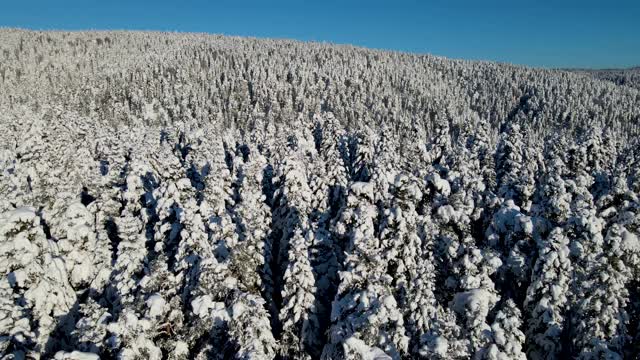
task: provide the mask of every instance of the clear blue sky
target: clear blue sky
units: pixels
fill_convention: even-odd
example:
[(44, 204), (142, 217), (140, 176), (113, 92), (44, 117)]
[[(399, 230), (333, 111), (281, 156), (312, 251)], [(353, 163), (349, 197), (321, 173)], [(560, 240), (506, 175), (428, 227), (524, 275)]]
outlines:
[(640, 64), (640, 0), (577, 1), (569, 0), (547, 1), (452, 0), (446, 1), (371, 0), (365, 1), (335, 0), (311, 1), (247, 0), (243, 1), (165, 0), (144, 1), (102, 0), (5, 0), (0, 7), (0, 26), (45, 29), (79, 30), (84, 29), (121, 29), (219, 33), (233, 35), (324, 41), (440, 55), (455, 58), (491, 60), (546, 67), (626, 67)]

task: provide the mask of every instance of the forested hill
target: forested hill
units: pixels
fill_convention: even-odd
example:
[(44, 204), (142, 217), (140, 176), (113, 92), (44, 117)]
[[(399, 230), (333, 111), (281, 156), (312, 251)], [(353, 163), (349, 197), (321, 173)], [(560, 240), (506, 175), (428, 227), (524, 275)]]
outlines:
[(599, 79), (606, 80), (610, 81), (618, 85), (623, 85), (635, 88), (640, 90), (640, 67), (635, 67), (627, 69), (614, 69), (592, 70), (575, 70), (573, 71), (587, 73)]
[[(267, 40), (199, 34), (147, 33), (135, 32), (37, 32), (6, 29), (1, 31), (0, 77), (2, 89), (0, 106), (11, 109), (23, 104), (37, 112), (43, 112), (47, 105), (62, 105), (67, 112), (74, 108), (81, 117), (96, 112), (98, 116), (111, 122), (131, 122), (133, 118), (142, 118), (151, 123), (166, 124), (189, 119), (226, 122), (242, 129), (247, 128), (258, 116), (267, 122), (288, 123), (292, 117), (326, 111), (332, 111), (340, 123), (356, 129), (365, 124), (373, 128), (386, 121), (401, 133), (414, 126), (430, 128), (437, 117), (457, 123), (474, 112), (497, 128), (500, 123), (517, 117), (537, 132), (550, 133), (554, 127), (575, 128), (585, 124), (609, 125), (628, 135), (639, 131), (638, 91), (591, 79), (585, 75), (484, 62), (456, 61), (432, 56), (370, 50), (355, 47), (279, 40)], [(155, 118), (146, 110), (155, 109)]]
[(1, 29), (0, 40), (0, 359), (380, 359), (634, 359), (640, 357), (640, 93), (636, 88), (578, 73), (314, 43), (194, 34), (126, 32), (42, 32)]

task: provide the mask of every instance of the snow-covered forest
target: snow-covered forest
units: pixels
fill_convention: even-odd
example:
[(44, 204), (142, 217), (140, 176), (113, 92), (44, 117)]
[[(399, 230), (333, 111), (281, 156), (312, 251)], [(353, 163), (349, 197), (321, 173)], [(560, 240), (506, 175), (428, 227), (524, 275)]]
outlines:
[(637, 359), (640, 352), (640, 90), (588, 74), (324, 44), (193, 34), (114, 32), (36, 32), (2, 28), (0, 42), (0, 359), (407, 359)]
[(623, 85), (633, 87), (640, 90), (640, 67), (633, 67), (635, 68), (616, 70), (618, 69), (604, 70), (576, 70), (579, 72), (585, 72), (595, 77), (603, 80), (607, 80), (615, 83), (619, 85)]

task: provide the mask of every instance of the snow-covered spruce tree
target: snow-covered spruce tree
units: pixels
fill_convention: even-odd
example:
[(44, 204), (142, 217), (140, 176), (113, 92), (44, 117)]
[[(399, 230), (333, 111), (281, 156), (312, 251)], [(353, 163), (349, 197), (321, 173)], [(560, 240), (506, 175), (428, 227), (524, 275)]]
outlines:
[(86, 302), (80, 305), (79, 314), (80, 318), (75, 325), (75, 329), (71, 332), (72, 336), (76, 342), (74, 345), (77, 350), (95, 354), (106, 354), (106, 345), (104, 340), (107, 339), (108, 331), (107, 327), (112, 317), (107, 308), (102, 306), (97, 302), (93, 298), (89, 297)]
[(521, 314), (515, 303), (511, 299), (507, 299), (497, 313), (494, 321), (491, 327), (491, 339), (490, 343), (483, 352), (480, 358), (484, 359), (499, 360), (505, 359), (526, 360), (527, 358), (523, 349), (525, 335), (521, 330)]
[(533, 234), (534, 228), (532, 218), (524, 214), (522, 209), (516, 205), (512, 199), (505, 200), (494, 214), (489, 227), (486, 232), (486, 238), (490, 246), (502, 256), (503, 265), (498, 272), (498, 285), (501, 291), (509, 292), (508, 295), (520, 302), (524, 299), (529, 281), (536, 250)]
[(271, 211), (265, 202), (266, 198), (262, 193), (263, 172), (267, 163), (265, 158), (255, 147), (249, 150), (248, 161), (240, 164), (237, 171), (240, 185), (238, 202), (234, 208), (240, 231), (238, 244), (230, 254), (228, 268), (232, 277), (237, 279), (238, 290), (228, 297), (229, 318), (227, 323), (230, 339), (226, 346), (237, 350), (237, 358), (257, 359), (275, 356), (276, 347), (266, 306), (261, 294), (272, 294), (273, 285), (269, 260), (271, 259), (271, 244), (266, 242), (271, 222)]
[[(66, 211), (63, 224), (66, 225), (66, 234), (58, 242), (58, 247), (66, 265), (70, 278), (70, 282), (74, 289), (79, 290), (85, 289), (93, 283), (99, 273), (105, 273), (101, 270), (107, 269), (106, 276), (110, 267), (110, 252), (108, 249), (108, 243), (99, 243), (97, 237), (94, 215), (79, 201), (70, 205)], [(102, 241), (109, 241), (109, 239), (101, 238)]]
[(373, 204), (373, 183), (357, 182), (351, 185), (346, 206), (341, 216), (343, 223), (351, 225), (350, 238), (345, 270), (340, 273), (340, 284), (334, 302), (331, 316), (332, 322), (329, 332), (328, 342), (324, 347), (322, 359), (338, 359), (349, 358), (348, 341), (354, 338), (363, 342), (368, 346), (379, 350), (396, 359), (407, 353), (409, 339), (405, 334), (403, 317), (393, 296), (393, 286), (392, 279), (386, 272), (386, 266), (383, 266), (382, 248), (374, 232), (374, 221), (377, 216), (376, 208)]
[(376, 135), (374, 131), (371, 128), (367, 127), (357, 134), (356, 140), (357, 142), (355, 156), (353, 160), (351, 178), (355, 181), (369, 181), (372, 175), (372, 168), (374, 160), (375, 151)]
[(623, 168), (623, 173), (626, 179), (629, 189), (636, 194), (640, 194), (640, 154), (640, 141), (636, 141), (636, 144), (629, 144), (625, 152), (626, 154), (622, 157), (624, 165)]
[(191, 196), (186, 190), (192, 189), (189, 179), (185, 178), (184, 170), (177, 157), (173, 155), (168, 145), (161, 145), (158, 153), (152, 160), (152, 165), (158, 176), (158, 187), (153, 190), (153, 196), (157, 218), (153, 234), (155, 242), (154, 247), (154, 252), (164, 259), (155, 262), (167, 262), (170, 271), (176, 271), (176, 255), (181, 239), (181, 232), (184, 226), (184, 205)]
[[(577, 304), (575, 308), (574, 331), (576, 335), (575, 350), (580, 358), (589, 359), (605, 356), (612, 357), (625, 357), (625, 348), (631, 339), (628, 333), (635, 330), (627, 328), (630, 321), (628, 312), (630, 300), (629, 287), (637, 274), (639, 262), (640, 246), (638, 241), (636, 220), (632, 220), (637, 213), (633, 205), (610, 221), (601, 235), (597, 230), (605, 228), (605, 221), (584, 209), (577, 213), (571, 222), (572, 228), (583, 240), (576, 245), (576, 261), (579, 271), (576, 275), (576, 280), (581, 278), (581, 289), (576, 291)], [(620, 186), (624, 186), (624, 182), (617, 182)], [(635, 234), (627, 229), (628, 225), (632, 230)], [(594, 239), (599, 242), (593, 243)]]
[[(348, 172), (339, 148), (344, 132), (332, 113), (327, 113), (322, 117), (316, 116), (318, 128), (315, 133), (318, 149), (318, 155), (311, 158), (307, 168), (308, 174), (309, 188), (312, 194), (311, 199), (308, 227), (305, 231), (305, 236), (309, 245), (309, 258), (315, 281), (315, 296), (314, 311), (318, 322), (320, 338), (316, 341), (321, 344), (325, 343), (325, 334), (330, 322), (331, 304), (337, 290), (340, 265), (339, 259), (344, 257), (342, 244), (332, 231), (331, 226), (335, 221), (340, 209), (344, 205), (346, 188), (348, 180)], [(322, 349), (321, 345), (315, 349), (318, 356)]]
[(313, 239), (309, 234), (308, 230), (302, 225), (293, 235), (289, 241), (288, 260), (288, 265), (283, 277), (284, 286), (282, 292), (283, 304), (279, 315), (283, 333), (280, 340), (281, 350), (284, 357), (294, 359), (311, 358), (311, 355), (317, 356), (321, 350), (321, 338), (319, 333), (320, 327), (315, 301), (315, 280), (309, 257), (309, 241)]
[(226, 162), (226, 155), (223, 142), (219, 136), (210, 141), (211, 147), (211, 154), (207, 155), (208, 159), (208, 175), (204, 178), (203, 200), (200, 206), (200, 211), (207, 221), (211, 239), (216, 245), (216, 257), (220, 260), (224, 261), (228, 259), (231, 249), (236, 246), (238, 238), (235, 225), (230, 210), (234, 205), (232, 182), (232, 175)]
[(569, 255), (569, 240), (564, 233), (561, 227), (555, 227), (547, 237), (538, 240), (538, 259), (534, 267), (531, 283), (528, 288), (524, 307), (528, 314), (528, 318), (526, 330), (527, 338), (527, 347), (526, 352), (531, 359), (554, 359), (560, 356), (562, 349), (561, 335), (567, 324), (566, 316), (569, 304), (569, 289), (572, 273), (572, 267)]
[(597, 126), (593, 126), (584, 129), (577, 139), (577, 143), (573, 151), (578, 152), (583, 162), (584, 169), (593, 179), (593, 184), (589, 187), (595, 202), (601, 197), (607, 193), (612, 180), (610, 174), (616, 159), (617, 154), (615, 140), (609, 129), (604, 129)]
[[(422, 194), (417, 185), (417, 181), (404, 174), (399, 174), (395, 179), (392, 191), (393, 196), (391, 207), (384, 210), (384, 217), (380, 226), (380, 238), (383, 256), (389, 273), (393, 278), (393, 282), (395, 287), (394, 296), (398, 301), (398, 305), (402, 310), (405, 317), (409, 316), (411, 300), (408, 294), (410, 283), (416, 278), (422, 259), (422, 240), (418, 229), (421, 221), (416, 211), (416, 204), (422, 199)], [(415, 338), (419, 334), (410, 334)]]
[[(477, 160), (472, 160), (471, 154), (465, 155), (464, 148), (455, 145), (464, 152), (457, 155), (442, 154), (438, 157), (433, 156), (436, 161), (427, 180), (424, 209), (432, 215), (438, 231), (435, 243), (435, 257), (438, 262), (436, 297), (443, 305), (449, 304), (460, 320), (460, 324), (453, 325), (446, 311), (439, 312), (439, 329), (421, 339), (422, 344), (421, 354), (444, 358), (448, 356), (459, 357), (468, 357), (480, 352), (488, 342), (487, 332), (489, 328), (487, 316), (499, 299), (498, 293), (492, 277), (502, 262), (496, 251), (489, 247), (479, 247), (482, 243), (473, 230), (472, 219), (477, 217), (474, 196), (480, 199), (484, 196), (482, 178), (479, 174)], [(436, 154), (437, 147), (432, 149), (432, 154)], [(460, 327), (461, 331), (456, 330), (456, 325)], [(448, 143), (446, 139), (440, 142)]]
[(218, 262), (214, 255), (213, 249), (202, 249), (202, 259), (199, 265), (199, 273), (197, 285), (191, 292), (190, 313), (188, 319), (188, 333), (184, 336), (193, 353), (201, 360), (214, 355), (221, 358), (226, 355), (225, 351), (234, 352), (237, 344), (229, 343), (230, 337), (226, 336), (230, 322), (229, 310), (232, 303), (233, 295), (237, 290), (238, 280), (229, 272), (228, 264)]
[(403, 170), (421, 178), (425, 176), (425, 171), (428, 164), (427, 141), (426, 131), (423, 124), (422, 124), (417, 121), (411, 124), (411, 128), (408, 137), (414, 140), (408, 143), (399, 140), (399, 145), (403, 150), (403, 162), (402, 166)]
[(533, 194), (535, 183), (533, 176), (536, 169), (531, 167), (535, 164), (528, 149), (519, 124), (514, 120), (503, 124), (503, 128), (500, 134), (495, 156), (497, 188), (497, 194), (506, 200), (512, 200), (515, 205), (524, 210), (528, 211), (530, 207), (530, 199)]
[[(593, 199), (589, 189), (593, 179), (588, 175), (578, 173), (577, 177), (570, 182), (573, 195), (572, 215), (568, 222), (568, 233), (571, 239), (571, 254), (575, 269), (571, 284), (572, 295), (571, 320), (571, 337), (572, 353), (579, 358), (589, 359), (600, 354), (607, 354), (606, 356), (620, 357), (626, 338), (625, 330), (626, 316), (624, 305), (627, 291), (623, 284), (629, 280), (629, 273), (622, 259), (622, 249), (617, 253), (608, 247), (612, 245), (614, 249), (619, 246), (620, 237), (613, 234), (605, 239), (602, 233), (605, 222), (596, 215)], [(609, 293), (616, 293), (615, 297), (610, 297)]]
[(324, 177), (328, 183), (330, 193), (328, 199), (328, 203), (332, 211), (332, 216), (335, 216), (335, 212), (340, 208), (344, 199), (349, 177), (348, 170), (344, 162), (344, 159), (340, 152), (340, 144), (344, 136), (343, 131), (335, 116), (331, 113), (323, 114), (322, 134), (320, 144), (319, 155), (324, 161), (323, 163), (325, 167)]
[[(169, 269), (169, 263), (166, 259), (164, 254), (160, 254), (149, 264), (149, 274), (142, 278), (140, 282), (140, 290), (138, 304), (138, 321), (144, 325), (145, 336), (149, 336), (153, 341), (154, 345), (166, 353), (182, 352), (181, 344), (183, 339), (184, 313), (183, 299), (180, 293), (184, 273), (175, 273)], [(135, 351), (136, 346), (129, 343), (124, 343), (122, 351), (126, 352), (131, 350)], [(140, 303), (144, 304), (144, 307), (140, 307)]]
[(274, 245), (274, 252), (277, 252), (277, 262), (283, 266), (287, 264), (279, 259), (286, 259), (288, 241), (296, 230), (306, 223), (311, 210), (312, 191), (309, 186), (307, 167), (304, 162), (304, 156), (299, 150), (293, 150), (276, 169), (277, 177), (273, 179), (278, 185), (274, 197), (274, 208), (273, 213), (275, 221), (274, 225), (278, 231), (278, 234), (272, 234), (278, 238)]
[(151, 359), (155, 360), (162, 359), (162, 351), (160, 347), (156, 345), (152, 339), (156, 336), (156, 325), (155, 316), (164, 311), (165, 304), (161, 297), (151, 297), (148, 302), (150, 310), (153, 308), (152, 317), (141, 316), (133, 310), (128, 308), (122, 311), (116, 322), (109, 323), (108, 330), (110, 335), (107, 341), (109, 347), (116, 350), (116, 357), (130, 359)]
[(488, 340), (486, 333), (489, 326), (486, 322), (489, 312), (499, 299), (498, 292), (491, 277), (502, 264), (498, 254), (490, 248), (478, 248), (473, 237), (462, 227), (456, 223), (455, 213), (446, 209), (439, 209), (437, 219), (440, 229), (438, 239), (438, 256), (442, 256), (442, 270), (445, 274), (444, 284), (447, 294), (453, 294), (450, 307), (463, 318), (464, 335), (469, 341), (469, 352), (473, 354), (481, 350)]
[(64, 260), (60, 257), (57, 245), (54, 241), (48, 240), (40, 224), (42, 219), (38, 216), (33, 208), (22, 207), (2, 214), (0, 218), (0, 245), (4, 255), (0, 263), (1, 270), (4, 275), (0, 289), (3, 293), (2, 300), (1, 344), (3, 353), (19, 358), (26, 356), (37, 358), (54, 348), (62, 345), (58, 343), (66, 341), (55, 332), (59, 325), (66, 327), (70, 324), (61, 324), (63, 317), (69, 313), (76, 299), (74, 292), (69, 282)]
[(228, 325), (229, 328), (228, 333), (234, 344), (234, 358), (250, 360), (270, 359), (275, 357), (278, 346), (272, 334), (267, 310), (265, 308), (264, 300), (260, 297), (250, 293), (238, 293), (234, 297), (233, 304), (229, 312)]
[[(132, 302), (128, 306), (118, 309), (112, 323), (108, 325), (110, 337), (107, 343), (113, 352), (122, 356), (142, 357), (146, 356), (155, 357), (161, 352), (160, 348), (173, 348), (173, 343), (160, 335), (170, 329), (171, 333), (182, 325), (182, 304), (179, 295), (182, 272), (178, 270), (176, 255), (179, 248), (180, 232), (183, 226), (183, 213), (180, 192), (190, 185), (188, 180), (180, 179), (181, 167), (168, 145), (162, 143), (154, 149), (158, 151), (150, 160), (151, 167), (140, 166), (131, 173), (132, 190), (126, 206), (132, 210), (133, 214), (140, 213), (146, 222), (145, 231), (138, 234), (138, 224), (135, 220), (119, 225), (117, 229), (129, 230), (132, 238), (128, 241), (120, 241), (119, 251), (133, 245), (137, 249), (126, 257), (133, 256), (133, 262), (130, 258), (121, 264), (125, 267), (120, 269), (118, 257), (115, 267), (115, 276), (124, 276), (124, 271), (130, 271), (138, 268), (131, 285), (134, 290), (130, 295), (120, 292), (120, 301), (126, 300)], [(136, 203), (142, 200), (135, 197), (135, 192), (139, 192), (140, 185), (147, 188), (142, 198), (147, 208), (141, 212)], [(141, 259), (139, 251), (148, 247), (150, 248)], [(159, 176), (160, 182), (157, 188), (155, 176)], [(145, 175), (137, 175), (142, 170)], [(141, 269), (143, 260), (145, 266)]]
[(462, 336), (468, 339), (468, 348), (469, 354), (473, 354), (474, 357), (481, 356), (491, 340), (491, 328), (487, 322), (487, 318), (490, 312), (497, 303), (499, 299), (498, 295), (493, 291), (482, 288), (476, 288), (471, 290), (459, 292), (455, 294), (450, 306), (463, 320), (463, 331)]
[(141, 275), (147, 253), (146, 245), (147, 239), (147, 232), (146, 227), (156, 212), (150, 215), (139, 200), (144, 199), (145, 191), (142, 176), (147, 168), (144, 163), (134, 160), (131, 165), (132, 171), (126, 178), (126, 189), (121, 196), (126, 205), (119, 216), (114, 222), (117, 233), (112, 235), (118, 238), (117, 248), (111, 250), (116, 254), (110, 279), (111, 286), (106, 289), (104, 294), (113, 314), (119, 313), (124, 307), (131, 306), (134, 300), (134, 292)]
[[(406, 333), (410, 338), (410, 352), (413, 357), (440, 359), (460, 359), (468, 357), (468, 340), (462, 338), (462, 329), (456, 322), (456, 316), (449, 308), (441, 306), (438, 302), (435, 295), (436, 277), (436, 263), (433, 250), (438, 233), (436, 226), (428, 214), (423, 217), (419, 218), (416, 230), (422, 241), (416, 249), (416, 254), (404, 254), (411, 258), (409, 262), (415, 261), (415, 266), (411, 267), (411, 275), (407, 280), (405, 297), (402, 309), (405, 320)], [(401, 256), (399, 260), (408, 259)]]
[(15, 152), (11, 149), (0, 149), (0, 167), (2, 176), (0, 178), (0, 192), (4, 195), (2, 199), (0, 199), (0, 212), (5, 212), (11, 210), (19, 201), (16, 199), (21, 195), (22, 191), (20, 189), (21, 186), (19, 177), (17, 175), (19, 166), (15, 160), (16, 156)]
[(467, 135), (465, 139), (465, 145), (473, 155), (473, 158), (477, 159), (479, 163), (480, 173), (483, 179), (486, 188), (495, 192), (496, 181), (495, 170), (495, 159), (493, 155), (495, 147), (495, 141), (492, 136), (493, 132), (487, 119), (479, 117), (477, 113), (472, 112), (469, 117), (462, 126), (467, 126), (463, 133)]
[(426, 359), (436, 359), (440, 360), (451, 359), (469, 359), (471, 356), (469, 352), (470, 340), (463, 335), (463, 327), (458, 324), (457, 315), (452, 309), (438, 306), (435, 319), (430, 330), (420, 337), (420, 347), (416, 356)]
[(532, 212), (534, 217), (536, 227), (535, 231), (537, 236), (541, 235), (543, 236), (558, 226), (564, 226), (570, 214), (571, 194), (567, 188), (567, 184), (565, 180), (569, 179), (568, 169), (563, 154), (566, 145), (564, 137), (560, 138), (552, 138), (546, 145), (546, 168), (536, 192), (534, 201), (535, 207)]
[(391, 154), (398, 154), (399, 150), (394, 138), (389, 134), (381, 133), (375, 138), (373, 159), (369, 166), (369, 181), (374, 184), (375, 203), (380, 210), (389, 206), (391, 199), (390, 189), (394, 182), (396, 176), (399, 172), (401, 164), (394, 160)]
[(267, 165), (267, 159), (254, 148), (253, 148), (247, 162), (243, 163), (241, 172), (243, 177), (242, 185), (239, 190), (240, 202), (236, 205), (235, 210), (241, 231), (239, 244), (232, 254), (230, 264), (234, 273), (238, 275), (241, 285), (250, 293), (258, 295), (262, 292), (271, 294), (273, 283), (271, 271), (268, 263), (272, 256), (271, 244), (267, 240), (271, 222), (271, 210), (266, 203), (266, 197), (262, 191), (264, 170)]
[(182, 273), (183, 281), (183, 293), (181, 296), (185, 297), (190, 291), (196, 280), (197, 273), (192, 273), (192, 267), (197, 264), (196, 258), (201, 256), (198, 252), (201, 248), (207, 246), (209, 241), (204, 217), (201, 213), (194, 193), (194, 189), (186, 186), (180, 190), (183, 200), (180, 215), (182, 227), (180, 231), (180, 242), (177, 247), (174, 257), (175, 264), (174, 271)]
[[(32, 209), (19, 209), (11, 211), (3, 212), (0, 217), (3, 224), (0, 228), (0, 245), (5, 256), (0, 263), (4, 275), (0, 284), (0, 340), (0, 350), (4, 356), (12, 356), (16, 358), (24, 358), (27, 353), (37, 354), (39, 350), (36, 346), (36, 330), (31, 327), (32, 315), (30, 310), (21, 298), (18, 291), (13, 290), (18, 286), (16, 274), (24, 273), (24, 271), (34, 272), (38, 270), (33, 268), (34, 264), (27, 268), (32, 261), (34, 256), (38, 255), (38, 244), (30, 245), (33, 240), (41, 243), (46, 242), (45, 236), (39, 225), (39, 221)], [(20, 238), (26, 240), (26, 246), (20, 244)]]
[(554, 359), (562, 356), (566, 344), (561, 340), (569, 326), (568, 311), (570, 304), (570, 284), (573, 272), (569, 251), (570, 240), (564, 229), (569, 218), (572, 198), (566, 182), (567, 168), (563, 160), (566, 140), (563, 136), (554, 136), (547, 142), (545, 151), (547, 159), (546, 169), (536, 193), (533, 208), (535, 226), (534, 233), (538, 256), (531, 275), (531, 279), (524, 302), (524, 312), (526, 316), (526, 352), (532, 359)]
[(309, 144), (300, 143), (293, 146), (289, 154), (277, 169), (278, 176), (274, 179), (278, 184), (274, 197), (275, 205), (274, 212), (275, 226), (271, 236), (273, 240), (273, 256), (271, 266), (274, 282), (272, 316), (277, 317), (277, 322), (273, 322), (276, 336), (281, 342), (282, 356), (294, 358), (304, 355), (308, 356), (319, 353), (317, 340), (321, 337), (315, 302), (315, 279), (311, 265), (310, 249), (313, 238), (310, 226), (310, 216), (313, 210), (313, 195), (308, 178), (308, 168), (314, 165), (304, 165), (305, 158), (310, 154)]
[(427, 162), (433, 164), (436, 169), (440, 171), (440, 167), (444, 166), (448, 163), (448, 158), (452, 153), (452, 141), (449, 121), (448, 119), (438, 117), (434, 123), (434, 129), (433, 140), (427, 147)]
[(492, 191), (492, 180), (487, 183), (486, 177), (495, 178), (492, 158), (489, 153), (488, 144), (484, 143), (487, 139), (477, 140), (477, 134), (463, 125), (457, 141), (454, 145), (454, 149), (449, 161), (447, 176), (452, 192), (446, 202), (454, 208), (462, 217), (458, 222), (467, 222), (473, 236), (480, 239), (484, 236), (483, 232), (490, 223), (492, 215), (499, 203), (499, 200)]

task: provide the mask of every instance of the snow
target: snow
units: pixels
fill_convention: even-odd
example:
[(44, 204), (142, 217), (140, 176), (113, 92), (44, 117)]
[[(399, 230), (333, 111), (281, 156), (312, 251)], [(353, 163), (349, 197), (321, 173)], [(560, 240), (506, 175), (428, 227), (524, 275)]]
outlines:
[(455, 294), (452, 304), (452, 309), (460, 314), (464, 315), (468, 312), (475, 314), (482, 314), (487, 315), (493, 305), (497, 302), (498, 298), (495, 294), (484, 289), (475, 289), (472, 290)]
[(640, 253), (640, 240), (637, 234), (632, 233), (625, 229), (622, 233), (622, 245), (621, 245), (624, 250), (637, 253)]
[(158, 294), (154, 294), (146, 300), (146, 304), (148, 308), (148, 313), (149, 317), (153, 318), (158, 317), (164, 314), (166, 310), (166, 301), (162, 297), (162, 296)]
[(7, 224), (13, 223), (24, 222), (32, 222), (37, 216), (34, 209), (31, 207), (20, 207), (9, 212)]
[(368, 346), (365, 342), (355, 337), (350, 337), (344, 341), (345, 351), (349, 351), (354, 352), (358, 355), (360, 359), (365, 360), (392, 360), (392, 358), (380, 349), (376, 347), (372, 347)]
[[(618, 339), (638, 339), (638, 330), (618, 321), (629, 307), (640, 250), (637, 228), (640, 161), (637, 143), (638, 86), (592, 80), (588, 77), (487, 63), (468, 63), (319, 44), (290, 43), (190, 34), (33, 32), (0, 28), (4, 57), (0, 72), (0, 271), (0, 350), (6, 358), (202, 358), (218, 354), (240, 358), (343, 358), (387, 359), (418, 358), (421, 346), (426, 357), (465, 359), (484, 357), (519, 359), (526, 331), (527, 350), (546, 358), (558, 358), (563, 324), (571, 323), (572, 348), (589, 350), (593, 343), (616, 352)], [(66, 352), (40, 354), (48, 348)], [(578, 114), (559, 120), (556, 114)], [(273, 324), (281, 336), (275, 341)]]
[(176, 341), (174, 345), (174, 349), (171, 355), (176, 358), (186, 358), (189, 354), (189, 348), (188, 344), (183, 341)]
[(437, 210), (437, 215), (438, 217), (444, 224), (452, 222), (456, 222), (459, 217), (459, 213), (450, 205), (443, 205), (445, 206), (440, 206)]
[(55, 354), (54, 359), (57, 360), (98, 360), (101, 358), (97, 354), (77, 351), (67, 352), (60, 351)]
[(192, 300), (191, 304), (193, 312), (196, 316), (204, 317), (208, 315), (208, 311), (214, 307), (214, 304), (210, 295), (205, 295), (204, 296), (200, 296)]
[(444, 337), (440, 336), (436, 336), (431, 342), (430, 340), (430, 350), (437, 355), (444, 357), (447, 355), (449, 347), (448, 341)]
[(355, 194), (359, 196), (365, 196), (370, 199), (373, 199), (374, 188), (374, 184), (371, 182), (356, 182), (351, 185), (350, 190)]
[(435, 188), (436, 190), (444, 196), (447, 197), (451, 194), (451, 187), (449, 183), (446, 179), (442, 179), (439, 174), (435, 173), (431, 174), (427, 179)]
[[(199, 296), (192, 300), (191, 305), (193, 313), (201, 318), (212, 318), (217, 320), (215, 321), (228, 321), (230, 318), (229, 314), (223, 302), (217, 302), (213, 301), (210, 295), (202, 295), (204, 296)], [(236, 310), (241, 311), (241, 309), (239, 308)]]
[(247, 309), (245, 305), (239, 302), (232, 305), (232, 313), (234, 318), (240, 317)]

